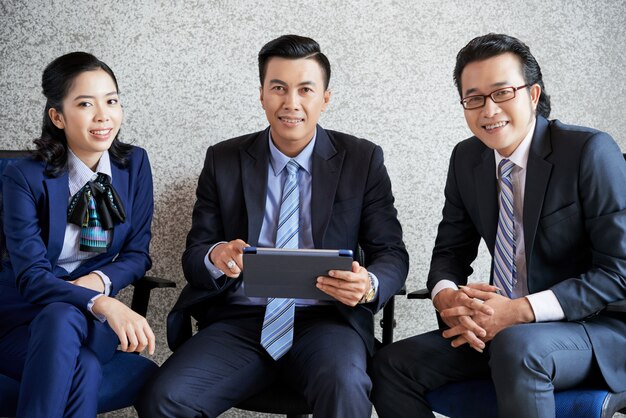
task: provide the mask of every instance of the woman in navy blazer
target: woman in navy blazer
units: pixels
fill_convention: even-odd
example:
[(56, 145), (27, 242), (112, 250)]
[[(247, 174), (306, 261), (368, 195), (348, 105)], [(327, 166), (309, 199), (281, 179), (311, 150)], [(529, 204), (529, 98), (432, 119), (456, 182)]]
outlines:
[(142, 276), (152, 265), (148, 254), (153, 204), (151, 171), (146, 152), (140, 148), (121, 143), (117, 138), (123, 114), (119, 101), (117, 81), (110, 68), (91, 54), (76, 52), (59, 57), (46, 67), (42, 80), (43, 92), (47, 99), (41, 138), (34, 140), (37, 148), (33, 158), (10, 165), (3, 174), (4, 233), (8, 258), (1, 261), (0, 283), (0, 373), (21, 381), (17, 417), (96, 416), (102, 364), (110, 360), (118, 344), (123, 351), (154, 351), (154, 335), (145, 319), (114, 298), (119, 291)]

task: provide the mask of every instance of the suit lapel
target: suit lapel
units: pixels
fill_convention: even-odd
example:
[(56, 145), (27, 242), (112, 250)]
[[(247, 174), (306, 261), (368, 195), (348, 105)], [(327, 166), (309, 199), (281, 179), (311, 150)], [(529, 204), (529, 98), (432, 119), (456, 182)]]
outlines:
[(253, 246), (258, 245), (258, 242), (264, 216), (267, 191), (267, 176), (269, 161), (269, 152), (268, 137), (269, 127), (263, 132), (255, 137), (249, 147), (240, 149), (241, 171), (244, 197), (243, 196), (246, 207), (248, 220), (248, 234), (247, 241)]
[(478, 210), (484, 233), (483, 237), (489, 250), (493, 253), (497, 228), (498, 215), (499, 211), (497, 199), (498, 194), (497, 189), (497, 181), (495, 173), (495, 160), (494, 151), (487, 147), (482, 154), (482, 162), (474, 168), (475, 185)]
[(548, 121), (542, 117), (537, 117), (537, 120), (532, 142), (528, 157), (525, 192), (524, 197), (523, 220), (524, 237), (526, 256), (527, 274), (530, 279), (530, 255), (532, 254), (534, 242), (545, 195), (549, 181), (553, 165), (545, 159), (552, 151), (551, 146)]
[(323, 248), (323, 238), (330, 219), (335, 196), (340, 176), (343, 161), (345, 154), (344, 150), (337, 151), (333, 145), (326, 131), (318, 125), (316, 141), (312, 157), (311, 219), (313, 240), (315, 248)]
[(69, 198), (69, 191), (68, 174), (67, 171), (58, 177), (44, 180), (48, 201), (48, 241), (47, 245), (48, 259), (55, 265), (61, 252), (65, 235), (65, 228), (67, 221), (67, 209)]
[[(128, 194), (129, 188), (129, 175), (128, 170), (120, 168), (112, 159), (111, 163), (112, 185), (119, 196), (127, 214), (131, 212), (130, 208), (128, 207), (129, 203), (129, 198)], [(111, 248), (121, 248), (121, 242), (118, 241), (127, 235), (125, 234), (119, 233), (119, 228), (124, 227), (128, 227), (129, 220), (127, 219), (124, 224), (117, 225), (109, 232), (113, 235), (111, 241)], [(140, 188), (143, 185), (139, 185)]]

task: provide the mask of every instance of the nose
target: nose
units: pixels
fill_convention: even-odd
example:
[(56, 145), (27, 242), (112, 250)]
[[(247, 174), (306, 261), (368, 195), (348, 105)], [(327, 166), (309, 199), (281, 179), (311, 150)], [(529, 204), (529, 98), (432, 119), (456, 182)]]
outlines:
[(485, 103), (485, 104), (482, 109), (482, 112), (485, 117), (492, 117), (497, 114), (500, 113), (501, 109), (498, 104), (494, 102), (491, 98), (492, 97), (487, 97)]
[(110, 118), (107, 107), (99, 104), (95, 104), (95, 109), (94, 120), (97, 122), (105, 122), (109, 120)]
[(300, 105), (299, 102), (299, 97), (298, 93), (296, 89), (291, 89), (285, 96), (284, 102), (283, 104), (283, 108), (287, 110), (299, 110)]

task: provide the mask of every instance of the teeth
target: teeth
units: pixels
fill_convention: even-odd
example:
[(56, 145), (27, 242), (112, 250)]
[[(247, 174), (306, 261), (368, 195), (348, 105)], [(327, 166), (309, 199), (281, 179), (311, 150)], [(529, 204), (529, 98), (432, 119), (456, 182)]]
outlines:
[(287, 123), (298, 123), (302, 121), (302, 119), (291, 119), (281, 118), (281, 120)]
[(501, 127), (506, 125), (509, 122), (504, 121), (500, 121), (502, 122), (494, 123), (496, 124), (487, 125), (484, 127), (488, 130), (489, 130)]
[(104, 135), (111, 131), (109, 130), (93, 130), (92, 133), (96, 135)]

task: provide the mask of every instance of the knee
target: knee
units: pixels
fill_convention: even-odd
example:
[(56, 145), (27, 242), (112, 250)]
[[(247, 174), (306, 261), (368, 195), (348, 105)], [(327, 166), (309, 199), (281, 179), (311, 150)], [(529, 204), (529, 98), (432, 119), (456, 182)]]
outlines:
[(379, 382), (384, 382), (393, 378), (392, 376), (396, 374), (398, 369), (401, 366), (397, 363), (401, 357), (395, 352), (396, 346), (393, 344), (383, 348), (376, 353), (372, 360), (371, 366), (370, 367), (372, 379), (376, 387)]
[(348, 399), (368, 397), (372, 386), (371, 380), (365, 369), (354, 365), (343, 365), (339, 366), (325, 365), (319, 368), (311, 380), (312, 384), (319, 389), (314, 392), (336, 396), (340, 398), (345, 396)]
[(147, 382), (141, 390), (134, 405), (139, 417), (154, 417), (171, 416), (165, 411), (170, 411), (177, 403), (176, 398), (179, 386), (176, 379), (169, 379), (164, 377), (160, 369), (154, 374), (151, 381)]
[(500, 373), (504, 376), (514, 376), (538, 370), (542, 367), (536, 348), (533, 343), (532, 334), (528, 332), (528, 327), (518, 325), (506, 329), (497, 334), (491, 343), (490, 352), (490, 367), (495, 380)]

